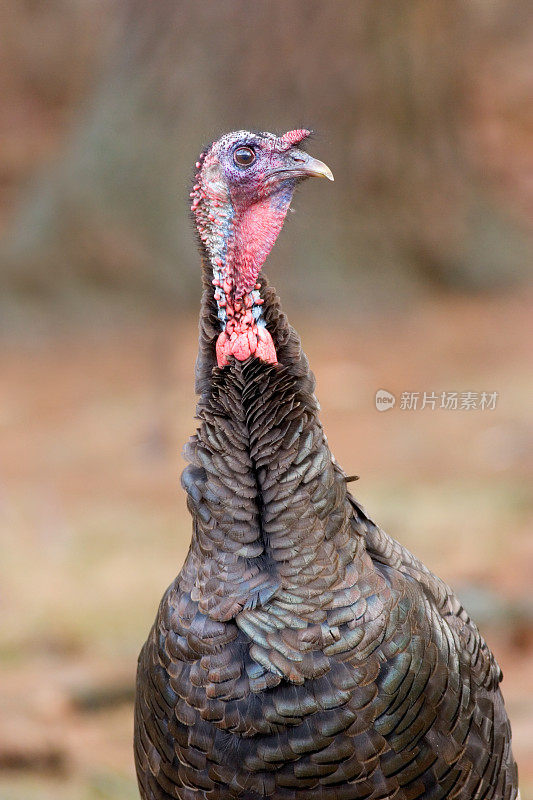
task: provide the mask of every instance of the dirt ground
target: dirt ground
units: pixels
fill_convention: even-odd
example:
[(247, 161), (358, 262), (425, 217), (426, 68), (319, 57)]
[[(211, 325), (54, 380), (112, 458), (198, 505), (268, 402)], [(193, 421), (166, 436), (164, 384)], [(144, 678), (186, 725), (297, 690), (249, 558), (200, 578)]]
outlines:
[[(182, 466), (181, 447), (194, 428), (193, 366), (196, 342), (196, 320), (175, 318), (116, 324), (101, 319), (90, 329), (63, 330), (59, 323), (44, 332), (2, 342), (0, 361), (0, 561), (2, 633), (0, 652), (0, 800), (126, 800), (137, 797), (131, 749), (131, 701), (136, 658), (164, 589), (179, 569), (187, 549), (190, 525), (178, 479)], [(524, 800), (533, 800), (533, 568), (532, 505), (527, 491), (533, 456), (530, 413), (532, 390), (530, 304), (524, 296), (489, 298), (454, 298), (416, 302), (402, 314), (379, 319), (368, 314), (344, 323), (305, 317), (296, 321), (316, 376), (323, 421), (331, 447), (347, 472), (362, 476), (352, 489), (374, 518), (456, 588), (490, 642), (505, 673), (503, 688), (512, 724)], [(453, 392), (498, 393), (495, 409), (419, 409), (424, 393)], [(396, 406), (383, 414), (376, 410), (374, 396), (379, 388), (396, 394)], [(417, 410), (400, 408), (403, 392), (421, 392)]]

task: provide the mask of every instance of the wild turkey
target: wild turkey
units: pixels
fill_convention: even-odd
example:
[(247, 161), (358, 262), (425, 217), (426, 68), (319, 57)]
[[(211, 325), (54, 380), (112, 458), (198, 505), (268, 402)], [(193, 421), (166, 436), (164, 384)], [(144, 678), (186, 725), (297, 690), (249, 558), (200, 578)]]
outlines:
[(203, 258), (203, 293), (196, 377), (199, 428), (184, 450), (189, 463), (181, 476), (193, 522), (192, 542), (184, 566), (163, 597), (154, 625), (139, 657), (135, 720), (135, 756), (140, 792), (144, 800), (261, 798), (335, 800), (440, 798), (512, 800), (518, 796), (516, 767), (511, 750), (511, 733), (500, 690), (501, 671), (477, 629), (450, 589), (404, 548), (373, 523), (347, 490), (346, 476), (332, 456), (319, 420), (312, 375), (296, 334), (281, 311), (275, 291), (258, 274), (281, 229), (296, 186), (309, 175), (334, 179), (328, 167), (296, 146), (310, 135), (305, 129), (281, 135), (240, 131), (224, 135), (201, 154), (191, 197)]

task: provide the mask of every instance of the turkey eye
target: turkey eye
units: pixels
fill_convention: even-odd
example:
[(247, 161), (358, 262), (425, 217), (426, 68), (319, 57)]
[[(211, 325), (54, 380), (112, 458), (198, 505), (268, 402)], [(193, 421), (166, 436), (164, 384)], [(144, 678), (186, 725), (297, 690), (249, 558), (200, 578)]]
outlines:
[(244, 146), (237, 148), (234, 153), (234, 160), (237, 165), (242, 166), (249, 166), (254, 162), (256, 157), (254, 152), (252, 148)]

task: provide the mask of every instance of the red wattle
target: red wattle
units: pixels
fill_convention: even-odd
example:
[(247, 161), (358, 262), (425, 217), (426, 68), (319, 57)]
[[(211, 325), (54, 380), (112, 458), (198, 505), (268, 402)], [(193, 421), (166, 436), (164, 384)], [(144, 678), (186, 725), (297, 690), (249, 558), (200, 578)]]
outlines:
[(228, 358), (230, 354), (230, 343), (229, 338), (225, 332), (221, 332), (217, 338), (216, 347), (217, 364), (221, 368), (229, 363)]
[(257, 342), (256, 357), (268, 363), (277, 364), (277, 355), (271, 335), (266, 329), (263, 329), (261, 337), (258, 337)]
[(232, 333), (230, 338), (225, 331), (220, 333), (217, 339), (216, 346), (217, 365), (222, 368), (228, 364), (230, 356), (234, 356), (238, 361), (244, 361), (253, 355), (268, 363), (277, 364), (277, 357), (273, 341), (269, 332), (263, 329), (259, 337), (250, 329), (246, 329), (245, 331)]

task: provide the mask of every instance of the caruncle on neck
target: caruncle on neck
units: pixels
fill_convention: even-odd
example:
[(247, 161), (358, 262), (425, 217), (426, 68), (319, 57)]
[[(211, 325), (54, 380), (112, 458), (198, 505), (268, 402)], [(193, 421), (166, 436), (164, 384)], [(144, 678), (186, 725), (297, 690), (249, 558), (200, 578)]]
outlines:
[(191, 195), (191, 207), (200, 239), (212, 268), (214, 297), (216, 301), (221, 328), (216, 347), (218, 367), (226, 366), (232, 356), (241, 362), (253, 355), (269, 363), (277, 363), (276, 351), (262, 314), (258, 275), (282, 228), (297, 184), (308, 177), (315, 176), (333, 180), (333, 175), (324, 163), (311, 157), (296, 146), (310, 135), (310, 130), (292, 130), (279, 137), (267, 132), (259, 133), (240, 131), (224, 136), (204, 151), (196, 165), (198, 171)]

